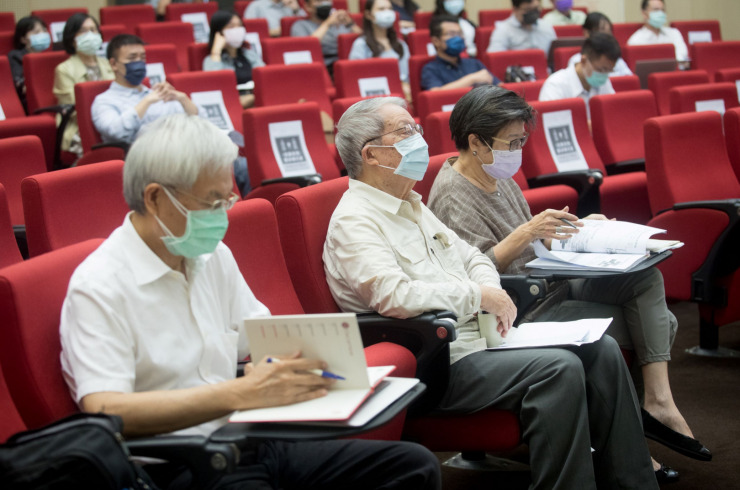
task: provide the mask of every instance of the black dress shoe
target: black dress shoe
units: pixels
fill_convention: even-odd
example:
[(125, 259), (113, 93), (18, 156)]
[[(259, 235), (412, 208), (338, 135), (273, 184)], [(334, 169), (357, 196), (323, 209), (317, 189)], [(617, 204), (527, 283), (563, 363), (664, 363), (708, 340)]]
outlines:
[(685, 456), (702, 461), (709, 461), (713, 458), (710, 450), (705, 447), (697, 440), (679, 433), (668, 427), (656, 419), (645, 410), (641, 409), (644, 433), (646, 437), (655, 441)]
[(659, 484), (669, 483), (673, 483), (679, 479), (679, 473), (671, 468), (661, 464), (660, 468), (655, 471), (656, 479)]

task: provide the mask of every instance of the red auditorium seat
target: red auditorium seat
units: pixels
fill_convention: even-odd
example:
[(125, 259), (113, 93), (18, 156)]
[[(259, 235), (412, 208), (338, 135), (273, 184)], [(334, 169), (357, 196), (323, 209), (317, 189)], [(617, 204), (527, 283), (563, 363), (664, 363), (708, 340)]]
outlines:
[(394, 94), (403, 97), (403, 89), (400, 77), (398, 61), (393, 58), (371, 58), (363, 60), (338, 60), (334, 65), (334, 82), (336, 89), (337, 97), (373, 96)]
[(553, 67), (555, 71), (566, 68), (571, 57), (576, 54), (581, 52), (582, 48), (579, 46), (567, 46), (556, 48), (553, 55)]
[(479, 26), (494, 26), (495, 22), (505, 20), (512, 15), (511, 9), (489, 9), (485, 10), (479, 10)]
[(570, 37), (579, 37), (583, 36), (583, 27), (580, 25), (557, 25), (553, 26), (557, 38)]
[(488, 70), (501, 80), (505, 80), (507, 67), (514, 65), (519, 65), (525, 70), (529, 68), (533, 69), (536, 80), (545, 80), (548, 74), (546, 54), (542, 50), (536, 49), (528, 49), (526, 50), (506, 51), (485, 53), (483, 60)]
[(494, 28), (493, 26), (482, 26), (477, 27), (476, 30), (474, 42), (475, 42), (477, 51), (477, 57), (482, 60), (483, 54), (487, 51)]
[[(78, 115), (78, 124), (82, 147), (84, 153), (78, 165), (86, 163), (92, 163), (106, 161), (106, 157), (112, 156), (115, 159), (123, 159), (125, 155), (125, 147), (118, 145), (102, 145), (102, 139), (94, 125), (92, 119), (91, 108), (94, 101), (95, 97), (108, 89), (112, 82), (109, 80), (85, 82), (75, 84), (75, 95), (76, 107)], [(93, 147), (104, 146), (104, 148), (93, 149)]]
[[(0, 270), (4, 267), (23, 261), (23, 259), (15, 237), (13, 225), (10, 216), (9, 206), (4, 185), (0, 183)], [(0, 441), (2, 441), (2, 434), (0, 434)]]
[(424, 55), (412, 55), (409, 59), (409, 82), (412, 98), (413, 107), (417, 107), (419, 98), (419, 94), (422, 90), (421, 85), (421, 73), (424, 66), (435, 58), (434, 56)]
[(406, 39), (409, 49), (410, 55), (436, 55), (436, 51), (431, 43), (430, 34), (428, 29), (417, 29), (418, 30), (413, 31), (408, 34)]
[(177, 49), (177, 60), (181, 71), (187, 69), (188, 65), (188, 58), (187, 47), (194, 42), (193, 28), (190, 24), (183, 22), (173, 21), (169, 22), (142, 23), (137, 26), (137, 35), (148, 44), (165, 44), (170, 43), (175, 45)]
[(623, 58), (631, 70), (635, 73), (636, 67), (636, 62), (643, 60), (668, 59), (676, 59), (674, 44), (655, 44), (653, 45), (642, 45), (624, 46), (622, 49), (622, 54)]
[[(78, 13), (88, 14), (88, 8), (78, 7), (76, 8), (44, 9), (31, 11), (31, 15), (39, 17), (45, 22), (49, 29), (49, 32), (52, 38), (52, 43), (57, 42), (61, 42), (61, 33), (66, 22), (71, 15)], [(55, 36), (55, 33), (58, 33), (58, 40)]]
[[(692, 112), (700, 110), (714, 110), (715, 108), (724, 112), (725, 110), (739, 105), (737, 86), (733, 83), (727, 82), (725, 83), (718, 83), (700, 84), (676, 87), (672, 88), (669, 93), (669, 100), (671, 113)], [(711, 104), (711, 107), (707, 107), (706, 104)]]
[(40, 139), (34, 135), (18, 136), (0, 140), (0, 182), (4, 185), (7, 198), (11, 221), (14, 226), (24, 225), (25, 221), (21, 193), (21, 181), (28, 176), (36, 174), (42, 174), (47, 172), (43, 149)]
[(0, 56), (6, 57), (9, 52), (15, 49), (14, 40), (14, 31), (0, 31)]
[(731, 108), (726, 111), (724, 117), (724, 128), (729, 158), (734, 169), (736, 176), (740, 182), (740, 108)]
[(688, 71), (679, 71), (655, 73), (650, 74), (648, 78), (648, 87), (655, 95), (659, 115), (666, 115), (670, 114), (669, 91), (673, 88), (679, 86), (695, 84), (709, 83), (709, 77), (706, 71), (702, 70), (692, 70)]
[(629, 91), (640, 90), (640, 80), (638, 76), (634, 75), (626, 75), (620, 76), (610, 77), (610, 81), (616, 93), (617, 92), (624, 92)]
[(449, 120), (452, 112), (435, 112), (428, 115), (425, 120), (424, 133), (424, 137), (429, 147), (429, 155), (437, 155), (456, 151), (455, 143), (452, 140), (449, 125)]
[(221, 92), (226, 110), (233, 127), (234, 131), (242, 133), (242, 122), (241, 115), (243, 110), (239, 100), (239, 95), (236, 89), (236, 73), (232, 70), (217, 70), (219, 71), (199, 72), (190, 72), (176, 73), (168, 76), (168, 79), (175, 88), (186, 93), (192, 98), (192, 94), (200, 92), (215, 91)]
[(431, 114), (435, 112), (449, 112), (453, 109), (454, 105), (460, 98), (471, 90), (471, 86), (466, 88), (429, 91), (420, 92), (416, 108), (416, 112), (424, 127), (426, 124), (426, 118)]
[[(165, 77), (171, 74), (180, 73), (181, 69), (178, 62), (178, 54), (176, 46), (173, 44), (167, 43), (169, 44), (147, 44), (145, 47), (147, 64), (158, 63), (162, 63), (164, 69)], [(150, 79), (152, 85), (155, 83)], [(187, 69), (187, 65), (182, 68)]]
[(255, 83), (255, 106), (259, 107), (283, 104), (293, 104), (302, 100), (315, 102), (319, 105), (320, 109), (330, 115), (332, 111), (331, 104), (323, 79), (326, 70), (323, 63), (311, 63), (307, 64), (285, 65), (269, 65), (253, 69), (253, 79)]
[[(320, 42), (317, 38), (310, 36), (304, 37), (284, 37), (267, 39), (262, 43), (263, 57), (264, 62), (268, 65), (289, 65), (311, 63), (319, 63), (323, 66), (325, 66), (323, 54)], [(322, 77), (328, 97), (332, 99), (336, 97), (336, 91), (327, 70), (325, 68)]]
[(131, 33), (135, 32), (136, 26), (141, 23), (150, 23), (156, 21), (156, 14), (153, 7), (148, 4), (130, 5), (122, 5), (106, 6), (100, 7), (100, 21), (101, 25), (116, 24), (123, 24), (126, 28), (126, 32)]
[(108, 24), (100, 26), (100, 32), (104, 43), (109, 42), (117, 35), (129, 33), (134, 32), (134, 30), (130, 30), (123, 24)]
[(710, 77), (710, 80), (714, 80), (718, 70), (733, 67), (740, 67), (740, 41), (720, 41), (709, 43), (697, 43), (690, 46), (690, 54), (692, 61), (692, 68), (698, 70), (706, 70)]
[(503, 83), (499, 86), (513, 91), (520, 95), (528, 102), (536, 101), (539, 100), (539, 94), (545, 80), (537, 80), (533, 81)]
[(338, 47), (338, 60), (345, 60), (349, 59), (349, 55), (351, 51), (352, 46), (355, 41), (361, 35), (358, 33), (347, 33), (343, 34), (340, 34), (337, 39)]
[(637, 22), (632, 22), (628, 23), (613, 23), (612, 33), (617, 40), (619, 44), (623, 47), (627, 46), (627, 42), (631, 35), (643, 26), (643, 23)]
[(722, 41), (720, 26), (719, 20), (689, 20), (685, 21), (671, 21), (671, 27), (678, 29), (681, 33), (687, 46), (693, 44), (692, 39), (695, 34), (700, 34), (703, 39), (704, 33), (709, 32), (711, 38), (711, 42)]
[(16, 23), (15, 20), (15, 16), (13, 12), (0, 12), (0, 31), (14, 31)]

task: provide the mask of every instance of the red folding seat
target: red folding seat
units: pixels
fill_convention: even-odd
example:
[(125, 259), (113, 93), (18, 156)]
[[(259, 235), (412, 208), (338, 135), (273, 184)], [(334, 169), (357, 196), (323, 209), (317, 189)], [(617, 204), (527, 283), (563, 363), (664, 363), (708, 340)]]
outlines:
[(627, 42), (631, 35), (635, 33), (639, 29), (644, 25), (640, 22), (630, 22), (628, 23), (617, 23), (613, 24), (612, 29), (612, 35), (616, 38), (618, 42), (623, 48), (627, 46)]
[(26, 430), (27, 428), (11, 397), (2, 369), (0, 369), (0, 409), (4, 415), (0, 421), (0, 444), (4, 443), (11, 436), (16, 433)]
[(356, 33), (344, 33), (346, 34), (341, 34), (337, 37), (338, 49), (338, 60), (345, 60), (349, 59), (349, 55), (351, 51), (352, 46), (355, 41), (362, 34)]
[[(175, 21), (165, 22), (142, 23), (137, 26), (137, 35), (148, 44), (175, 44), (177, 51), (177, 61), (181, 71), (185, 70), (188, 66), (188, 58), (187, 47), (194, 42), (193, 26), (187, 23)], [(188, 4), (171, 4), (174, 5), (190, 5)]]
[(624, 46), (622, 49), (622, 54), (623, 58), (631, 70), (635, 73), (636, 67), (636, 62), (642, 60), (669, 59), (676, 59), (674, 44), (655, 44), (653, 45), (642, 45)]
[(457, 151), (452, 138), (449, 126), (449, 120), (452, 112), (435, 112), (428, 115), (425, 120), (424, 132), (424, 137), (429, 147), (429, 155), (437, 155)]
[(448, 153), (437, 154), (430, 156), (430, 161), (423, 179), (414, 185), (413, 190), (421, 195), (421, 200), (426, 204), (428, 204), (429, 195), (434, 182), (440, 170), (446, 161), (451, 157), (458, 155), (457, 151), (447, 152)]
[(539, 94), (543, 85), (546, 80), (536, 80), (534, 81), (503, 83), (499, 86), (513, 91), (520, 95), (528, 102), (530, 102), (539, 100)]
[(5, 32), (0, 30), (0, 56), (5, 57), (11, 50), (15, 49), (14, 40), (14, 31), (9, 31)]
[(54, 74), (56, 66), (67, 59), (69, 55), (62, 51), (47, 51), (40, 53), (31, 53), (23, 56), (23, 64), (26, 86), (27, 107), (29, 115), (34, 114), (48, 113), (49, 117), (59, 113), (71, 114), (72, 107), (59, 106), (56, 98), (53, 92)]
[(255, 97), (255, 106), (259, 107), (282, 104), (293, 104), (302, 100), (316, 102), (322, 111), (329, 115), (332, 111), (330, 99), (327, 94), (323, 76), (327, 72), (323, 63), (311, 63), (307, 64), (285, 65), (269, 65), (253, 69), (253, 79), (255, 83), (254, 93)]
[(393, 58), (371, 58), (360, 60), (339, 60), (334, 63), (334, 82), (338, 97), (374, 96), (385, 95), (397, 95), (403, 97), (403, 89), (400, 77), (398, 61)]
[[(179, 65), (176, 45), (167, 43), (169, 44), (149, 44), (145, 46), (146, 56), (146, 61), (147, 65), (157, 63), (161, 63), (163, 66), (165, 77), (182, 71)], [(153, 85), (158, 81), (150, 79), (151, 86)], [(183, 68), (184, 69), (188, 68), (186, 64)]]
[(30, 256), (34, 256), (92, 238), (105, 238), (116, 228), (120, 226), (129, 209), (123, 197), (122, 184), (123, 161), (115, 160), (34, 175), (23, 179), (21, 186), (24, 213), (26, 218), (26, 231)]
[(553, 27), (557, 38), (570, 37), (583, 37), (583, 27), (580, 25), (557, 25)]
[(261, 40), (269, 39), (269, 29), (268, 24), (266, 19), (262, 18), (256, 18), (254, 19), (242, 19), (242, 22), (248, 34), (249, 33), (257, 33), (260, 39)]
[[(176, 73), (168, 76), (168, 79), (176, 89), (187, 94), (192, 98), (194, 93), (215, 91), (220, 92), (231, 123), (235, 132), (242, 133), (242, 113), (243, 109), (239, 101), (239, 94), (236, 88), (236, 73), (232, 70), (217, 70), (219, 71), (199, 72), (190, 72)], [(205, 112), (201, 108), (201, 115)]]
[(48, 27), (53, 42), (61, 42), (61, 35), (64, 25), (70, 16), (77, 13), (81, 13), (88, 14), (88, 8), (77, 7), (79, 8), (69, 8), (51, 9), (35, 10), (31, 11), (31, 16), (36, 16), (42, 19)]
[(555, 48), (553, 56), (553, 67), (555, 71), (562, 69), (567, 67), (569, 62), (570, 58), (574, 55), (581, 52), (582, 48), (579, 46), (567, 46)]
[(589, 102), (591, 118), (591, 125), (594, 143), (609, 174), (621, 173), (636, 170), (644, 170), (645, 152), (643, 127), (645, 120), (658, 116), (654, 94), (648, 90), (638, 90), (591, 97)]
[(287, 16), (280, 19), (281, 33), (281, 37), (291, 37), (291, 30), (293, 23), (299, 20), (307, 19), (309, 17), (303, 16)]
[(715, 82), (737, 82), (740, 78), (740, 67), (735, 67), (731, 68), (719, 69), (716, 73)]
[(413, 15), (413, 18), (416, 29), (424, 29), (428, 30), (431, 20), (433, 16), (433, 12), (417, 10)]
[(409, 49), (411, 55), (436, 55), (436, 50), (431, 42), (429, 30), (427, 29), (421, 29), (417, 28), (417, 30), (411, 32), (407, 35), (406, 39)]
[(726, 111), (724, 117), (724, 128), (727, 146), (728, 154), (738, 180), (740, 181), (740, 108), (731, 108)]
[(464, 87), (466, 88), (428, 91), (419, 92), (418, 104), (416, 107), (416, 112), (424, 127), (426, 124), (426, 119), (431, 113), (438, 112), (451, 112), (456, 102), (463, 96), (473, 88), (470, 87)]
[(11, 223), (15, 226), (21, 226), (25, 223), (21, 193), (21, 181), (28, 176), (47, 172), (43, 149), (40, 139), (34, 135), (23, 136), (8, 138), (0, 140), (0, 181), (4, 186), (7, 197)]
[(495, 22), (505, 20), (512, 15), (511, 9), (488, 9), (484, 10), (479, 10), (479, 26), (494, 26)]
[(421, 73), (424, 66), (435, 58), (434, 56), (426, 55), (412, 55), (409, 59), (409, 82), (412, 98), (413, 107), (418, 107), (419, 95), (422, 90), (421, 85)]
[(610, 81), (615, 92), (621, 92), (639, 90), (641, 89), (639, 76), (634, 75), (626, 75), (620, 76), (610, 77)]
[[(652, 118), (645, 123), (646, 158), (650, 203), (654, 216), (649, 225), (667, 230), (666, 238), (681, 240), (686, 245), (673, 251), (674, 257), (658, 265), (663, 273), (667, 298), (699, 302), (700, 316), (700, 349), (693, 349), (694, 353), (716, 355), (723, 353), (719, 346), (718, 327), (740, 319), (740, 274), (737, 269), (740, 231), (740, 185), (729, 161), (722, 131), (722, 118), (717, 112), (686, 113)], [(697, 167), (696, 148), (702, 148), (701, 166)]]
[(690, 50), (692, 62), (692, 69), (705, 70), (709, 73), (710, 80), (714, 80), (718, 70), (733, 67), (740, 67), (740, 41), (718, 41), (710, 43), (696, 43), (691, 46)]
[(489, 71), (501, 80), (505, 80), (507, 67), (514, 65), (520, 65), (525, 71), (530, 70), (534, 72), (535, 79), (540, 80), (545, 80), (548, 75), (547, 60), (544, 51), (537, 49), (529, 49), (525, 50), (514, 50), (485, 53), (483, 61)]
[(181, 21), (183, 15), (202, 12), (206, 14), (209, 21), (212, 16), (219, 8), (218, 2), (201, 2), (199, 3), (171, 3), (167, 5), (165, 13), (165, 21)]
[(234, 3), (234, 11), (240, 18), (244, 18), (244, 15), (248, 6), (253, 0), (236, 0)]
[[(313, 63), (320, 63), (325, 67), (323, 54), (320, 42), (317, 38), (310, 36), (304, 37), (285, 37), (266, 39), (262, 44), (263, 60), (268, 65), (287, 65)], [(328, 72), (325, 68), (322, 77), (328, 97), (332, 99), (336, 97), (336, 91)], [(299, 94), (302, 92), (298, 91), (293, 94)]]
[(125, 5), (105, 6), (100, 8), (100, 21), (101, 25), (114, 24), (123, 24), (126, 28), (126, 32), (131, 33), (135, 32), (136, 26), (141, 23), (150, 23), (156, 21), (156, 14), (153, 7), (149, 3), (136, 5)]
[(720, 110), (723, 114), (725, 110), (739, 105), (737, 88), (735, 84), (730, 82), (723, 83), (712, 83), (675, 87), (670, 90), (669, 95), (670, 110), (672, 114), (684, 112), (692, 112), (702, 110)]
[(77, 161), (77, 166), (111, 160), (123, 160), (128, 147), (128, 143), (118, 142), (104, 143), (92, 120), (91, 108), (95, 98), (110, 87), (112, 82), (109, 80), (84, 82), (75, 85), (75, 104), (78, 116), (78, 126), (84, 155)]
[[(8, 201), (4, 185), (0, 183), (0, 270), (4, 267), (23, 261), (23, 259), (15, 237), (13, 224), (11, 220)], [(0, 441), (2, 441), (2, 434), (0, 434)]]
[(14, 31), (16, 23), (15, 20), (15, 16), (13, 12), (0, 12), (0, 31)]
[[(598, 210), (610, 218), (644, 224), (651, 216), (648, 202), (645, 172), (632, 172), (615, 175), (607, 175), (606, 170), (593, 142), (586, 117), (586, 108), (583, 99), (574, 98), (551, 101), (530, 103), (536, 112), (536, 130), (530, 134), (529, 140), (523, 151), (523, 171), (531, 186), (539, 187), (543, 184), (568, 184), (570, 179), (574, 179), (571, 183), (579, 193), (579, 213), (585, 216)], [(574, 165), (565, 172), (560, 172), (548, 143), (549, 134), (555, 152), (559, 151), (562, 167), (573, 161), (568, 158), (576, 158), (578, 148), (583, 156), (584, 165)], [(563, 119), (558, 123), (553, 123), (548, 129), (543, 122), (543, 117), (549, 114)], [(600, 199), (600, 206), (594, 206), (593, 195), (598, 195)], [(574, 134), (570, 133), (568, 120), (572, 122)]]
[(494, 28), (494, 26), (486, 26), (480, 25), (476, 30), (474, 41), (476, 45), (478, 59), (481, 59), (484, 53), (487, 51)]
[(671, 22), (671, 27), (678, 29), (681, 33), (687, 46), (694, 44), (694, 36), (697, 35), (704, 39), (707, 31), (710, 35), (710, 42), (722, 41), (720, 26), (719, 20), (688, 20), (686, 21), (675, 21)]
[(272, 201), (288, 187), (295, 188), (322, 180), (326, 181), (340, 177), (340, 172), (326, 142), (322, 128), (319, 107), (316, 103), (308, 102), (301, 104), (291, 104), (252, 108), (243, 112), (244, 141), (251, 185), (255, 192), (262, 186), (259, 194), (250, 194), (250, 198), (258, 196)]
[(104, 43), (109, 42), (117, 35), (131, 33), (135, 32), (134, 30), (130, 30), (128, 27), (123, 24), (107, 24), (100, 26), (100, 32)]
[(209, 51), (208, 43), (192, 43), (187, 47), (188, 57), (188, 70), (192, 72), (198, 71), (202, 71), (203, 63), (204, 59), (210, 54)]
[(669, 92), (674, 87), (695, 84), (709, 83), (709, 77), (706, 71), (702, 70), (692, 70), (688, 71), (679, 71), (655, 73), (650, 74), (648, 78), (648, 87), (655, 95), (659, 115), (667, 115), (671, 113), (670, 109)]

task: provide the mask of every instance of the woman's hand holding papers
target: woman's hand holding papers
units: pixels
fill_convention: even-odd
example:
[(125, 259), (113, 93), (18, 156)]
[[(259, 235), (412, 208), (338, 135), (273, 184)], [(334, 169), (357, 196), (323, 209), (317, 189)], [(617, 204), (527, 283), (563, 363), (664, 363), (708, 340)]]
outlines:
[(548, 209), (534, 216), (531, 220), (520, 227), (530, 236), (530, 242), (539, 239), (560, 239), (567, 238), (571, 235), (578, 232), (577, 228), (568, 225), (562, 220), (566, 220), (576, 226), (584, 226), (578, 222), (578, 217), (568, 212), (569, 208), (567, 206), (560, 210)]

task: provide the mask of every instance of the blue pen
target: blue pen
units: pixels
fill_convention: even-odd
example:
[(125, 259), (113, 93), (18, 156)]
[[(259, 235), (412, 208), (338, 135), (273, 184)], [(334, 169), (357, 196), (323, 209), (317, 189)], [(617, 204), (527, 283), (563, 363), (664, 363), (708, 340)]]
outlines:
[[(306, 371), (320, 376), (326, 378), (334, 379), (339, 380), (345, 380), (346, 378), (328, 371), (317, 369), (306, 370)], [(277, 363), (281, 362), (280, 359), (268, 357), (266, 362), (271, 363)]]

